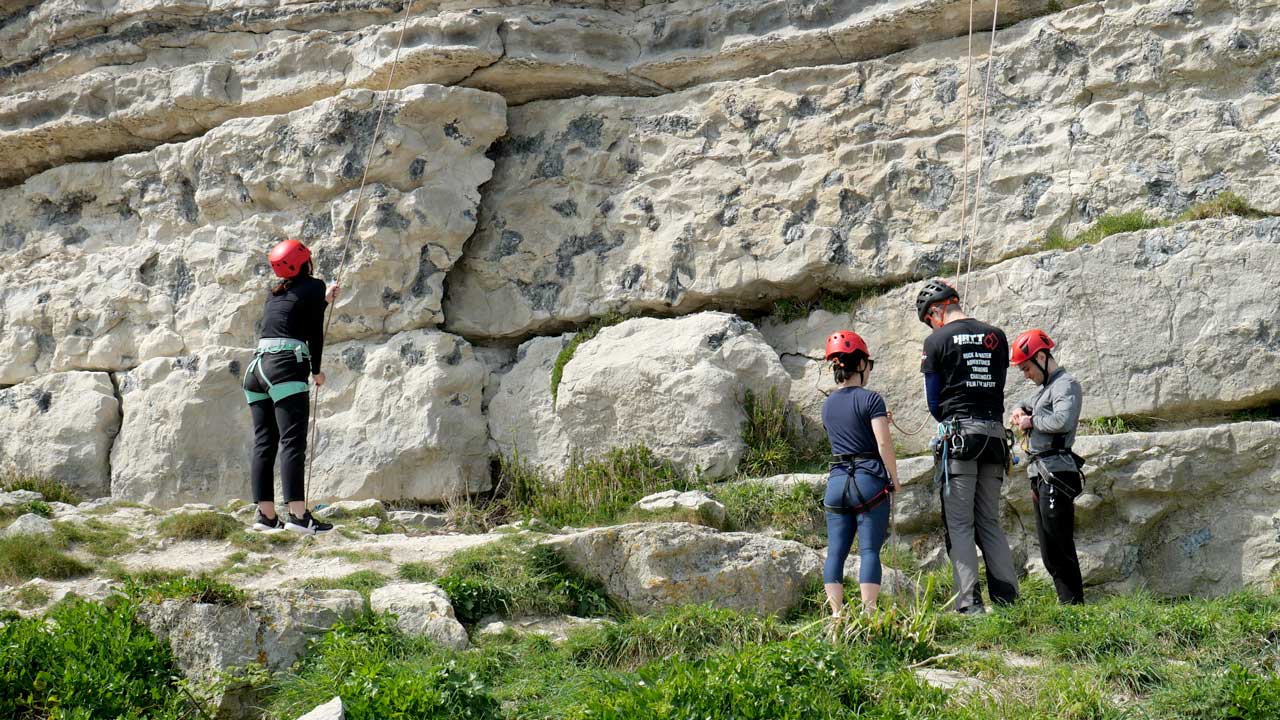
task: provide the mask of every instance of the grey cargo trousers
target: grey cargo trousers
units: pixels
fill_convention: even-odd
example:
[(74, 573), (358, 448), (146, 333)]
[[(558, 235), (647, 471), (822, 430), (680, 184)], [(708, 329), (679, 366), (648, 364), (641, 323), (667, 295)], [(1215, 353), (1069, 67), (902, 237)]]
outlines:
[(956, 610), (964, 610), (971, 606), (983, 606), (978, 583), (978, 549), (981, 548), (986, 567), (988, 589), (994, 604), (1010, 604), (1018, 597), (1017, 578), (1008, 541), (1000, 523), (1001, 498), (1000, 493), (1005, 471), (1005, 465), (987, 462), (950, 460), (950, 479), (940, 488), (947, 550), (952, 563)]

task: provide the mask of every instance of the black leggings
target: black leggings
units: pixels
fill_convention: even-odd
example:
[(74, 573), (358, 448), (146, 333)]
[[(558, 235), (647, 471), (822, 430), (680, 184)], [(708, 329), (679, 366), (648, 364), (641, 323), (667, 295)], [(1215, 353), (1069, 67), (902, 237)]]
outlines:
[(250, 404), (255, 440), (251, 460), (251, 481), (254, 502), (274, 501), (274, 483), (273, 470), (278, 447), (282, 448), (280, 455), (282, 484), (286, 502), (304, 501), (304, 479), (309, 410), (309, 393), (297, 393), (274, 403), (268, 399)]
[(1082, 604), (1084, 600), (1081, 572), (1074, 542), (1074, 513), (1073, 498), (1082, 492), (1081, 476), (1077, 473), (1058, 471), (1055, 475), (1056, 482), (1032, 478), (1032, 484), (1037, 534), (1045, 568), (1053, 580), (1059, 601), (1064, 604)]

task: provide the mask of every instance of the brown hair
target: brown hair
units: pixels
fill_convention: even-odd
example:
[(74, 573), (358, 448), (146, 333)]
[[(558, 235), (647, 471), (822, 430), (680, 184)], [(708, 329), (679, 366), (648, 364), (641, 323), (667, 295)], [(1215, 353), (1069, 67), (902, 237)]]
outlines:
[(874, 364), (867, 354), (861, 350), (856, 350), (852, 353), (840, 353), (835, 356), (833, 364), (833, 371), (834, 379), (837, 384), (842, 384), (854, 375), (859, 375), (862, 383), (866, 382), (866, 373)]
[(270, 289), (273, 296), (279, 296), (290, 288), (295, 280), (311, 276), (312, 265), (309, 259), (299, 270), (299, 271), (294, 277), (285, 279)]

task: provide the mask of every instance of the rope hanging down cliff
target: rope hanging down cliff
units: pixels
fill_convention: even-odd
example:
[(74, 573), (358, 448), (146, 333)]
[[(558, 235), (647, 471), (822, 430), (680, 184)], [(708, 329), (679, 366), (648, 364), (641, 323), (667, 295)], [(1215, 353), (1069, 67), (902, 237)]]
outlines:
[[(374, 152), (381, 134), (385, 113), (393, 83), (407, 26), (414, 0), (404, 0), (404, 8), (397, 42), (382, 99), (373, 135), (367, 152), (361, 180), (355, 203), (352, 209), (339, 261), (334, 272), (334, 283), (340, 285), (340, 280), (359, 213)], [(317, 442), (318, 428), (316, 418), (320, 389), (318, 385), (312, 397), (312, 408), (309, 416), (311, 452), (309, 456), (304, 486), (304, 503), (307, 502), (314, 458), (318, 450)], [(323, 332), (326, 336), (332, 319), (333, 305), (327, 308)]]
[[(960, 285), (963, 277), (962, 297), (967, 297), (968, 278), (972, 270), (973, 242), (977, 231), (983, 162), (979, 157), (977, 177), (974, 181), (974, 195), (971, 227), (969, 221), (969, 207), (970, 109), (973, 84), (974, 0), (969, 1), (969, 24), (963, 137), (962, 200), (961, 236), (956, 271), (955, 285)], [(999, 0), (995, 0), (993, 7), (991, 36), (988, 54), (986, 77), (983, 96), (981, 102), (982, 107), (980, 129), (980, 136), (985, 139), (985, 134), (996, 47), (996, 34), (998, 23)], [(898, 425), (890, 413), (890, 421), (896, 430), (908, 436), (919, 434), (932, 422), (927, 416), (915, 429), (908, 430)]]

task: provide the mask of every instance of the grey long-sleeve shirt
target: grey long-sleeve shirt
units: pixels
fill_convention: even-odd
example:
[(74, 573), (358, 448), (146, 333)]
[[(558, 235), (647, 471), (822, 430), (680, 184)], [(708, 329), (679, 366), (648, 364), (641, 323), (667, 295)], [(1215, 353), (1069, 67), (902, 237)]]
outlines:
[[(1034, 454), (1052, 449), (1054, 435), (1065, 435), (1063, 446), (1067, 451), (1073, 447), (1083, 399), (1083, 391), (1077, 380), (1060, 367), (1055, 371), (1046, 384), (1021, 403), (1023, 411), (1033, 419), (1028, 445), (1029, 451)], [(1050, 472), (1077, 472), (1074, 461), (1067, 455), (1051, 455), (1028, 464), (1028, 474), (1034, 477), (1040, 477)]]

